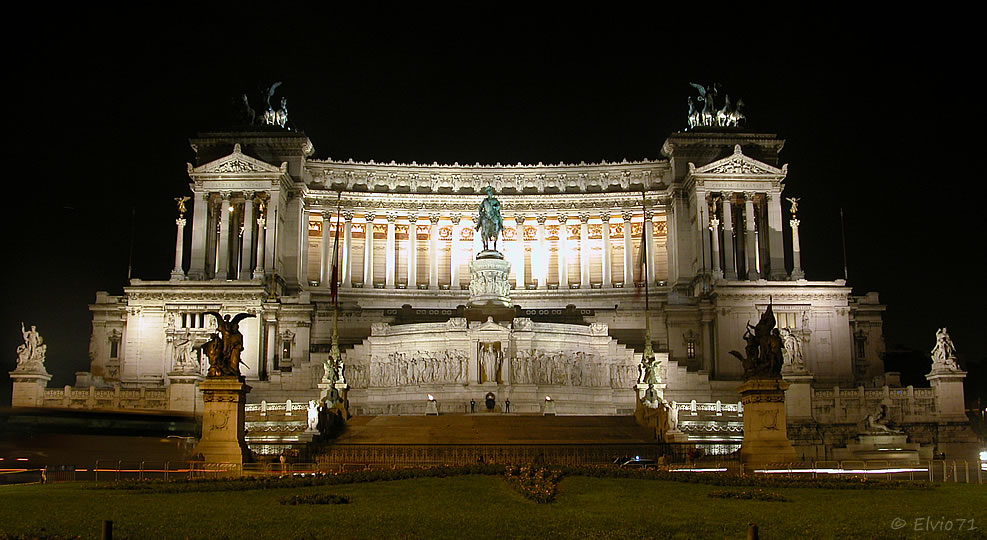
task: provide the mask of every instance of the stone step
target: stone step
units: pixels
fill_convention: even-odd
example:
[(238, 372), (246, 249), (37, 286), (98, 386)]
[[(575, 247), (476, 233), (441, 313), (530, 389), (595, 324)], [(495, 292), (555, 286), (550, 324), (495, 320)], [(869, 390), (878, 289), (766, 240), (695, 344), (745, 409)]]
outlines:
[(334, 443), (340, 445), (407, 444), (435, 445), (478, 444), (603, 444), (650, 443), (655, 441), (651, 431), (637, 424), (633, 417), (603, 416), (557, 416), (494, 414), (461, 414), (437, 416), (398, 416), (354, 417), (348, 423), (345, 431)]

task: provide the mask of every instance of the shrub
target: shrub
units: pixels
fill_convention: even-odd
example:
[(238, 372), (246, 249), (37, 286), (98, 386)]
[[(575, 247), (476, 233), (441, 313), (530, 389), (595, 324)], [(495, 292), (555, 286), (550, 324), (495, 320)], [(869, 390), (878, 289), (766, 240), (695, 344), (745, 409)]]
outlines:
[(707, 496), (712, 498), (729, 499), (752, 500), (778, 502), (786, 502), (790, 500), (785, 497), (774, 493), (765, 491), (759, 488), (749, 490), (735, 491), (720, 490), (711, 492)]
[(331, 494), (313, 494), (309, 495), (297, 495), (279, 498), (280, 504), (285, 505), (314, 504), (347, 504), (350, 502), (348, 497)]
[(504, 475), (506, 480), (525, 497), (541, 504), (552, 502), (557, 494), (558, 484), (563, 476), (559, 471), (546, 468), (525, 465), (527, 466), (510, 466), (506, 468)]

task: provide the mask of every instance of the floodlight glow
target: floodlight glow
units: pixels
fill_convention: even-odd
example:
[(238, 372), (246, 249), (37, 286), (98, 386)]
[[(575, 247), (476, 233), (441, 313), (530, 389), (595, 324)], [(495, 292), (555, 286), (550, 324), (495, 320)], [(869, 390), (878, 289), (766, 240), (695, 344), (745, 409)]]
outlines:
[(987, 461), (987, 451), (981, 451), (979, 455), (980, 460), (983, 461)]
[(552, 398), (550, 396), (546, 396), (545, 399), (546, 402), (551, 401), (552, 401)]
[(728, 468), (686, 468), (684, 469), (672, 469), (672, 472), (726, 472)]
[(429, 394), (427, 396), (429, 401), (435, 401), (435, 399), (433, 395)]

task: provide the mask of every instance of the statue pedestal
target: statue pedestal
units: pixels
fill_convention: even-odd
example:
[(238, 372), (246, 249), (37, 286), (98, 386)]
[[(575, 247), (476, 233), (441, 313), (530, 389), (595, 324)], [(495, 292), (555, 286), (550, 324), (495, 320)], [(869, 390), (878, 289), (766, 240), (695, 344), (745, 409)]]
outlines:
[(194, 412), (201, 410), (198, 401), (198, 386), (205, 379), (200, 375), (181, 372), (173, 372), (168, 374), (169, 385), (168, 390), (169, 409), (177, 411)]
[(437, 407), (436, 400), (427, 400), (425, 410), (425, 415), (433, 415), (438, 416), (439, 414)]
[(555, 416), (556, 412), (555, 401), (553, 400), (545, 400), (544, 404), (543, 415), (548, 416)]
[(788, 419), (801, 421), (805, 422), (812, 421), (812, 389), (811, 384), (814, 379), (813, 374), (806, 372), (787, 372), (783, 368), (782, 373), (783, 379), (791, 385), (785, 392), (785, 403)]
[(204, 409), (201, 439), (195, 451), (203, 455), (206, 463), (226, 463), (241, 466), (249, 453), (245, 441), (245, 396), (251, 389), (240, 377), (209, 377), (199, 385), (203, 392)]
[(941, 421), (968, 422), (965, 410), (963, 379), (967, 376), (967, 372), (943, 368), (934, 365), (932, 370), (926, 377), (935, 393), (937, 413)]
[(38, 371), (15, 370), (8, 373), (13, 382), (13, 389), (11, 405), (14, 407), (38, 407), (43, 406), (45, 389), (52, 376), (42, 369)]
[(797, 455), (787, 436), (787, 418), (785, 404), (785, 390), (790, 386), (785, 380), (768, 378), (752, 378), (740, 385), (738, 390), (741, 395), (744, 408), (744, 436), (741, 448), (741, 461), (749, 466), (759, 467), (771, 464), (779, 464), (797, 461)]
[(488, 250), (480, 253), (477, 259), (470, 263), (471, 280), (470, 287), (470, 298), (465, 311), (466, 319), (471, 320), (485, 320), (489, 317), (493, 317), (495, 321), (513, 320), (515, 312), (510, 295), (511, 286), (509, 280), (511, 264), (503, 259), (503, 255), (498, 252)]
[(916, 464), (922, 459), (932, 459), (931, 447), (925, 449), (927, 456), (923, 457), (921, 445), (917, 443), (908, 443), (906, 433), (885, 433), (865, 433), (858, 435), (856, 440), (849, 440), (845, 449), (833, 449), (834, 458), (838, 458), (842, 460), (884, 460), (897, 464)]

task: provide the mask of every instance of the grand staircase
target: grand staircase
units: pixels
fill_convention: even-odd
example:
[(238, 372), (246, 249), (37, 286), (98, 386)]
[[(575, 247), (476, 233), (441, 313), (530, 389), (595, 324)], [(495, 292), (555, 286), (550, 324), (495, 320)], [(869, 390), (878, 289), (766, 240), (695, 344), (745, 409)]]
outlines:
[(660, 448), (652, 431), (637, 424), (632, 416), (558, 416), (491, 414), (463, 414), (436, 416), (384, 416), (352, 418), (341, 435), (318, 450), (316, 460), (321, 464), (336, 466), (361, 466), (466, 465), (478, 463), (534, 463), (579, 464), (608, 463), (621, 456), (658, 457)]

